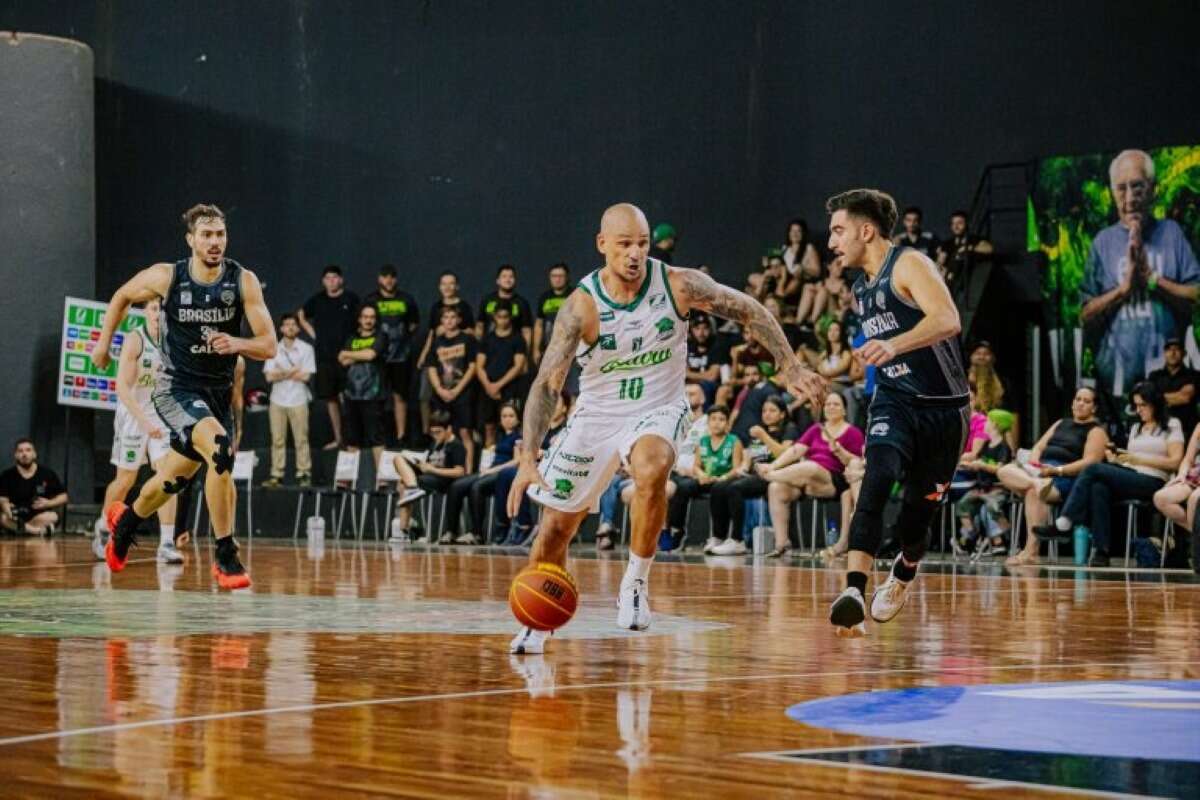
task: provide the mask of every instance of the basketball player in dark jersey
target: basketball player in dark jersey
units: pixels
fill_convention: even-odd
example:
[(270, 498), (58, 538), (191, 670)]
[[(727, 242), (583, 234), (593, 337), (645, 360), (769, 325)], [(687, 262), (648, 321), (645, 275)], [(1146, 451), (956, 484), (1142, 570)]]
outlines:
[(864, 592), (882, 537), (882, 512), (895, 482), (903, 482), (902, 507), (896, 525), (902, 548), (885, 583), (872, 595), (870, 613), (875, 622), (888, 622), (901, 611), (928, 543), (928, 527), (953, 474), (967, 434), (969, 420), (968, 387), (957, 338), (961, 326), (958, 312), (934, 262), (917, 250), (891, 244), (890, 235), (898, 217), (894, 198), (878, 190), (858, 189), (831, 197), (825, 206), (831, 215), (829, 247), (847, 266), (865, 270), (852, 288), (866, 340), (856, 353), (868, 365), (876, 366), (877, 389), (869, 409), (865, 473), (850, 530), (847, 587), (832, 605), (830, 618), (838, 636), (853, 637), (866, 634)]
[[(139, 272), (116, 292), (108, 306), (101, 335), (92, 356), (99, 369), (107, 367), (112, 336), (131, 304), (157, 297), (162, 299), (161, 317), (163, 370), (151, 399), (156, 411), (170, 432), (172, 450), (130, 506), (114, 501), (104, 512), (112, 533), (106, 549), (106, 561), (113, 572), (124, 570), (137, 526), (186, 486), (203, 462), (206, 466), (205, 495), (217, 545), (212, 571), (222, 589), (249, 587), (250, 579), (238, 557), (232, 531), (236, 494), (232, 479), (234, 448), (230, 397), (238, 355), (259, 361), (276, 354), (276, 333), (256, 275), (223, 255), (228, 244), (223, 211), (212, 205), (197, 205), (183, 214), (191, 256), (174, 264), (160, 262)], [(253, 337), (240, 337), (243, 319), (248, 321)]]

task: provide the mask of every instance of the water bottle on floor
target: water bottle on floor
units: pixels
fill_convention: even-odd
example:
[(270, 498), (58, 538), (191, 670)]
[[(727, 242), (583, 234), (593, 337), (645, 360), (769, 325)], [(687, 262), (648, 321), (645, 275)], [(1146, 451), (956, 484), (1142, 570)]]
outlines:
[(1077, 565), (1086, 565), (1090, 554), (1091, 538), (1090, 530), (1086, 527), (1082, 525), (1076, 525), (1073, 530), (1073, 551), (1074, 563)]
[(840, 537), (840, 533), (837, 521), (832, 519), (828, 519), (825, 534), (826, 547), (832, 547), (836, 545)]
[(312, 540), (319, 539), (323, 540), (325, 533), (325, 521), (323, 517), (319, 516), (311, 516), (307, 519), (306, 526), (306, 532), (308, 539)]

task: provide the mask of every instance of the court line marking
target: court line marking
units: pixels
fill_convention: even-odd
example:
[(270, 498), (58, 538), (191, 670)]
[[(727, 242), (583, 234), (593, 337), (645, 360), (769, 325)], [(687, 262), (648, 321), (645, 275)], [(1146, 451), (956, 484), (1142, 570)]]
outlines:
[[(436, 694), (415, 695), (252, 709), (130, 722), (25, 735), (0, 739), (0, 747), (88, 735), (109, 733), (153, 727), (167, 727), (184, 724), (290, 713), (300, 713), (384, 705), (398, 705), (423, 702), (468, 699), (522, 694), (529, 691), (528, 686)], [(928, 674), (927, 667), (914, 668), (861, 670), (834, 672), (825, 671), (734, 676), (708, 676), (692, 678), (668, 678), (642, 681), (618, 681), (554, 686), (554, 692), (560, 692), (714, 683), (732, 683), (752, 681), (787, 680), (834, 676), (847, 677), (881, 675)], [(1097, 667), (1132, 668), (1148, 668), (1178, 666), (1198, 666), (1194, 661), (1164, 661), (1160, 662), (1097, 662), (1041, 664), (995, 665), (960, 667), (941, 667), (942, 672), (976, 674), (980, 672), (1070, 669), (1083, 669)]]
[(760, 753), (742, 753), (745, 757), (793, 765), (798, 764), (822, 766), (847, 770), (861, 770), (909, 776), (928, 776), (962, 784), (965, 788), (985, 791), (999, 788), (1012, 789), (1016, 788), (1081, 796), (1113, 798), (1120, 800), (1172, 800), (1167, 797), (1112, 792), (1098, 789), (1084, 789), (1066, 786), (1015, 781), (984, 779), (974, 776), (920, 769), (910, 769), (878, 765), (832, 761), (818, 758), (805, 758), (803, 754), (815, 754), (825, 752), (836, 752), (905, 749), (927, 746), (945, 746), (933, 742), (896, 745), (883, 745), (858, 748), (823, 748), (816, 750), (780, 751)]

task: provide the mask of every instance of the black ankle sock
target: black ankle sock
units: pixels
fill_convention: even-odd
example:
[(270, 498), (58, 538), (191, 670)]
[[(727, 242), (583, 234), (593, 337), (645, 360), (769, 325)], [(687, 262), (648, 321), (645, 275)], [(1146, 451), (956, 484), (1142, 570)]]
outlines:
[(130, 534), (134, 533), (147, 518), (139, 516), (134, 510), (132, 505), (129, 505), (118, 520), (117, 529), (114, 533)]
[(851, 571), (847, 573), (847, 587), (858, 589), (860, 593), (865, 595), (868, 577), (865, 573), (856, 571)]
[(218, 556), (236, 555), (237, 551), (237, 547), (232, 535), (227, 537), (217, 538), (215, 542), (215, 550)]
[(917, 573), (918, 565), (909, 566), (901, 555), (895, 562), (891, 573), (899, 580), (905, 582), (909, 582), (913, 580)]

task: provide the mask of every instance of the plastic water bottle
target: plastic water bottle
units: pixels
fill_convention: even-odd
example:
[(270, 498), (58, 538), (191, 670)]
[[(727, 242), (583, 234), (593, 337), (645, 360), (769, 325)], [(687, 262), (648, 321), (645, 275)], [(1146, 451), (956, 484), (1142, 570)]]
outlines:
[(1089, 529), (1082, 525), (1076, 525), (1073, 530), (1073, 550), (1074, 564), (1083, 566), (1087, 564), (1091, 545), (1091, 534)]
[(306, 531), (308, 539), (313, 540), (318, 539), (323, 540), (325, 533), (325, 519), (321, 516), (310, 516), (307, 520), (306, 527)]
[(826, 546), (831, 547), (835, 546), (840, 536), (839, 528), (836, 520), (828, 519), (825, 535)]

